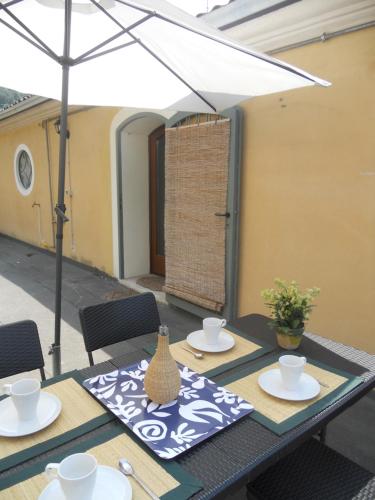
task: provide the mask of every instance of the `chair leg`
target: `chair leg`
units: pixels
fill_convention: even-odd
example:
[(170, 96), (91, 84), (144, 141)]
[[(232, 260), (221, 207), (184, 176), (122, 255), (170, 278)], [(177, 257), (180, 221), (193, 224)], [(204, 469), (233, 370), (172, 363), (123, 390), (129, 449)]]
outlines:
[(325, 444), (326, 442), (327, 430), (327, 426), (325, 426), (320, 430), (319, 435), (319, 439), (322, 444)]
[(41, 367), (40, 370), (41, 380), (44, 381), (46, 380), (45, 371), (44, 372), (44, 367)]
[(92, 366), (94, 365), (94, 364), (92, 352), (88, 352), (89, 363), (91, 367)]

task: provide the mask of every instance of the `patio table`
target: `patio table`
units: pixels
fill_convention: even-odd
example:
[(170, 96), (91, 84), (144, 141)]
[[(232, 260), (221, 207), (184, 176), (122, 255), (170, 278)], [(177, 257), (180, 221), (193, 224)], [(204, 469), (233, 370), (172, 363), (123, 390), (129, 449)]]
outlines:
[[(278, 435), (253, 419), (246, 417), (175, 459), (185, 470), (201, 481), (203, 488), (191, 498), (197, 499), (222, 498), (254, 479), (266, 469), (322, 429), (335, 417), (358, 400), (375, 387), (375, 357), (359, 350), (307, 333), (298, 352), (317, 361), (323, 362), (334, 369), (342, 370), (362, 378), (362, 383), (329, 406), (282, 435)], [(86, 378), (111, 371), (116, 367), (122, 367), (138, 361), (148, 356), (142, 348), (149, 345), (151, 336), (147, 335), (137, 339), (138, 350), (114, 358), (109, 361), (81, 370), (80, 373)], [(238, 329), (273, 345), (273, 351), (263, 356), (274, 357), (280, 350), (276, 344), (274, 333), (267, 327), (268, 317), (252, 314), (236, 320), (233, 325)], [(40, 461), (48, 459), (52, 454), (68, 452), (72, 442), (60, 446), (56, 449), (42, 454), (17, 466), (0, 473), (0, 481)], [(79, 443), (111, 428), (116, 424), (112, 421), (74, 440), (74, 443)], [(241, 365), (211, 378), (219, 384), (232, 374), (241, 369)], [(247, 364), (254, 363), (248, 360)]]

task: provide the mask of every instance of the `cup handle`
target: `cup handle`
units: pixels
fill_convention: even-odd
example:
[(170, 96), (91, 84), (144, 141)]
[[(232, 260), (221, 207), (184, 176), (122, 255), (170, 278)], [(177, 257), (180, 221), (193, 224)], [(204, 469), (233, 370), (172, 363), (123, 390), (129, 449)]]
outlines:
[(225, 327), (227, 323), (226, 319), (223, 319), (221, 322), (221, 327), (224, 328)]
[(58, 474), (58, 468), (60, 464), (58, 463), (50, 463), (46, 465), (45, 470), (45, 474), (48, 480), (48, 481), (52, 481), (53, 479), (57, 478)]
[(306, 358), (307, 357), (301, 357), (302, 361), (303, 359), (303, 364), (305, 365), (307, 361)]
[(11, 389), (12, 385), (10, 384), (4, 384), (2, 390), (3, 388), (3, 393), (7, 395), (11, 395)]

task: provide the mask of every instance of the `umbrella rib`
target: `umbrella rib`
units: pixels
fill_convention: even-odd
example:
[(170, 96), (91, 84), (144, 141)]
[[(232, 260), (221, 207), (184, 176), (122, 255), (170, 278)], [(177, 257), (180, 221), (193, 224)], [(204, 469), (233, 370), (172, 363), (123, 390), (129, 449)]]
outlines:
[(5, 8), (21, 2), (25, 0), (12, 0), (7, 3), (2, 5), (0, 5), (0, 10), (4, 9)]
[[(155, 12), (155, 17), (164, 21), (211, 40), (251, 56), (255, 58), (273, 65), (278, 67), (282, 69), (295, 74), (298, 76), (315, 83), (319, 83), (313, 78), (304, 73), (297, 70), (287, 65), (282, 63), (266, 57), (247, 49), (238, 46), (234, 43), (216, 37), (207, 33), (204, 33), (198, 30), (185, 25), (184, 24), (169, 18), (159, 13)], [(129, 5), (122, 0), (116, 0), (127, 5)]]
[(196, 95), (200, 99), (212, 109), (216, 114), (217, 110), (205, 97), (204, 97), (185, 80), (174, 70), (156, 54), (139, 39), (130, 33), (128, 34), (133, 37), (141, 47), (145, 50), (151, 55), (170, 72), (178, 79)]
[[(124, 31), (129, 29), (130, 31), (131, 27), (127, 28), (126, 29), (120, 21), (119, 21), (113, 16), (100, 4), (95, 0), (90, 0), (94, 5), (118, 26)], [(156, 14), (153, 12), (148, 11), (148, 16), (145, 17), (140, 20), (143, 22), (151, 17), (152, 17)]]
[[(325, 86), (325, 82), (320, 82), (306, 74), (293, 68), (286, 64), (279, 62), (255, 52), (248, 50), (233, 43), (203, 32), (179, 22), (155, 11), (154, 10), (155, 17), (169, 23), (201, 36), (231, 48), (278, 67), (282, 69), (312, 82)], [(135, 6), (131, 3), (125, 0), (114, 0), (116, 2), (143, 12), (150, 12), (152, 11)]]
[[(29, 28), (16, 16), (8, 9), (6, 5), (2, 5), (2, 9), (36, 41), (32, 44), (41, 50), (46, 53), (55, 60), (58, 61), (58, 57), (56, 53), (46, 44)], [(22, 33), (15, 28), (14, 27), (13, 31), (22, 36)], [(3, 23), (12, 29), (11, 25), (2, 19)], [(23, 38), (31, 43), (32, 40), (25, 36)]]
[[(119, 0), (115, 0), (115, 2), (120, 3), (124, 5), (132, 8), (135, 10), (145, 13), (154, 13), (155, 11), (137, 6), (136, 6), (131, 3), (125, 1)], [(16, 1), (18, 0), (14, 0)]]
[(29, 38), (23, 33), (2, 19), (0, 19), (0, 23), (4, 25), (8, 28), (14, 32), (19, 36), (38, 49), (44, 53), (48, 56), (57, 61), (58, 61), (58, 57), (54, 55), (52, 51), (49, 51), (45, 49), (33, 40)]
[[(148, 20), (154, 14), (150, 14), (135, 22), (127, 28), (121, 30), (121, 31), (104, 41), (74, 59), (74, 64), (77, 64), (86, 60), (92, 59), (95, 55), (89, 58), (86, 57), (91, 54), (100, 48), (123, 35), (128, 33), (128, 31)], [(106, 51), (96, 55), (101, 55), (108, 52)], [(122, 44), (119, 48), (126, 45)]]
[[(215, 112), (217, 111), (215, 107), (206, 99), (174, 70), (138, 38), (129, 31), (128, 32), (129, 36), (135, 41), (145, 50), (161, 64), (171, 73), (187, 87), (200, 99), (207, 105)], [(108, 12), (95, 0), (90, 0), (93, 4), (97, 6), (104, 14), (116, 24), (124, 30), (124, 26)], [(153, 17), (158, 14), (149, 12), (151, 15), (147, 18)]]
[(131, 41), (123, 44), (103, 51), (93, 55), (85, 57), (85, 58), (78, 61), (74, 59), (73, 65), (80, 64), (93, 59), (104, 55), (129, 46), (134, 44), (137, 42), (134, 40)]

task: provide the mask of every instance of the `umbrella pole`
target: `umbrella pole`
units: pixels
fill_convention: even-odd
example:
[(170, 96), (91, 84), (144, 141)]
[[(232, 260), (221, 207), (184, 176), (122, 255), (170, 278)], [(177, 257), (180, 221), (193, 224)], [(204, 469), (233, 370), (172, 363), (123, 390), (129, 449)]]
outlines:
[(58, 199), (55, 210), (57, 215), (56, 244), (56, 277), (55, 300), (55, 333), (54, 342), (50, 348), (50, 353), (53, 357), (53, 376), (57, 375), (61, 373), (61, 353), (60, 349), (61, 325), (61, 305), (62, 271), (63, 239), (63, 224), (68, 220), (65, 215), (66, 207), (64, 202), (65, 186), (66, 143), (67, 139), (67, 125), (68, 101), (70, 58), (71, 14), (72, 0), (65, 0), (65, 24), (64, 47), (64, 54), (61, 60), (62, 64), (62, 93), (61, 104), (60, 127), (59, 160)]

